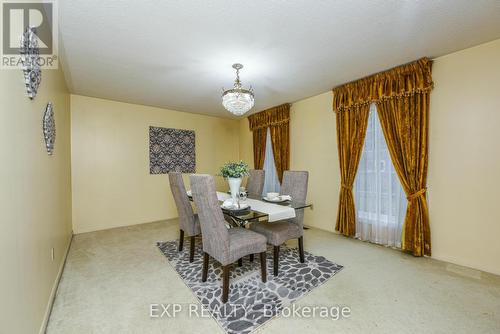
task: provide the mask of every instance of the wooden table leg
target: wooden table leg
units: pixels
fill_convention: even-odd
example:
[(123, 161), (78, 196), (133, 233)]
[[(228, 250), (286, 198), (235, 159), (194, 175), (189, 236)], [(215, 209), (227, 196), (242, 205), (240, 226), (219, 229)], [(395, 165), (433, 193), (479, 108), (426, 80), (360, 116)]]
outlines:
[(222, 299), (222, 303), (226, 303), (228, 299), (229, 287), (229, 273), (230, 265), (225, 265), (227, 266), (223, 266), (223, 288)]
[(279, 257), (279, 254), (280, 246), (274, 246), (273, 248), (274, 252), (273, 267), (273, 273), (275, 277), (278, 276)]
[(267, 281), (267, 266), (266, 257), (266, 253), (265, 251), (260, 253), (261, 271), (261, 276), (262, 282), (266, 283)]
[(189, 261), (190, 263), (194, 261), (194, 257), (195, 243), (195, 236), (191, 236), (190, 239), (190, 256)]
[(209, 255), (208, 253), (204, 252), (203, 255), (204, 256), (203, 260), (202, 277), (202, 282), (206, 282), (207, 278), (208, 271)]
[(179, 241), (179, 246), (178, 250), (179, 252), (183, 250), (184, 233), (184, 232), (181, 228), (180, 232)]
[(302, 236), (298, 238), (299, 254), (300, 262), (303, 263), (305, 262), (304, 257), (304, 251), (303, 240), (303, 236)]

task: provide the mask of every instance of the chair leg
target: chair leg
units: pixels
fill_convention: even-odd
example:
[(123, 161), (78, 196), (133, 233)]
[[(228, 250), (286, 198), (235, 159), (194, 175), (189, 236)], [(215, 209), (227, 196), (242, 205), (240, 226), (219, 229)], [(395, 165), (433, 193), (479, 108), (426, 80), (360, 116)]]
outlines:
[(203, 254), (204, 256), (203, 261), (202, 278), (202, 282), (206, 282), (207, 278), (208, 271), (209, 255), (208, 253), (204, 252)]
[(243, 259), (241, 258), (239, 259), (238, 260), (238, 267), (241, 267), (243, 263)]
[(179, 246), (178, 250), (179, 252), (183, 250), (184, 233), (184, 232), (181, 228), (180, 231), (179, 242)]
[(195, 241), (195, 236), (191, 236), (190, 239), (190, 255), (189, 262), (193, 262), (194, 260)]
[(300, 263), (304, 263), (305, 262), (304, 257), (304, 253), (303, 240), (303, 236), (302, 236), (298, 238), (299, 254), (300, 259)]
[(263, 283), (266, 283), (267, 281), (267, 270), (266, 253), (265, 251), (260, 253), (261, 271), (261, 278)]
[(227, 266), (223, 266), (223, 288), (222, 299), (222, 303), (226, 303), (228, 299), (229, 287), (229, 273), (230, 265), (225, 265)]
[(275, 277), (278, 276), (278, 272), (279, 258), (279, 254), (280, 246), (274, 246), (274, 257), (273, 261), (274, 269), (273, 273)]
[(249, 259), (250, 257), (250, 262), (253, 262), (254, 260), (254, 254), (250, 254)]

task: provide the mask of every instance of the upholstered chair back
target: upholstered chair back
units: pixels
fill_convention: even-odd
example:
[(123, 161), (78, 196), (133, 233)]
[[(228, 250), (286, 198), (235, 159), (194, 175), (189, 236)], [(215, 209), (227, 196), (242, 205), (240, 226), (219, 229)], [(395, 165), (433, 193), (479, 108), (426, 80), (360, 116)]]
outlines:
[(250, 170), (246, 188), (247, 191), (249, 196), (254, 197), (261, 197), (263, 192), (265, 177), (265, 171), (263, 170)]
[[(284, 171), (283, 175), (283, 179), (280, 193), (283, 195), (291, 195), (293, 202), (298, 202), (305, 203), (307, 198), (308, 178), (308, 171)], [(304, 215), (304, 210), (296, 210), (296, 218), (289, 220), (297, 223), (301, 227), (303, 227)]]
[(203, 250), (218, 261), (222, 263), (229, 257), (229, 234), (226, 227), (224, 217), (217, 196), (213, 177), (209, 175), (198, 174), (190, 175), (191, 188), (193, 199), (196, 206), (200, 222), (202, 234)]
[(182, 176), (182, 174), (177, 172), (171, 172), (168, 174), (171, 191), (178, 211), (179, 217), (179, 223), (180, 227), (188, 236), (192, 236), (197, 234), (195, 227), (195, 216), (187, 195), (186, 190)]

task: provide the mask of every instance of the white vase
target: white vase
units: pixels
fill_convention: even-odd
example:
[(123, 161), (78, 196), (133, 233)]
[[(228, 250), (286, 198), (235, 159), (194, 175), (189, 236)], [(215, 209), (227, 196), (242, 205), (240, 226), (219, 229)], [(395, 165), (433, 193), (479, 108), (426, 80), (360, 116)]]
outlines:
[(239, 193), (239, 189), (241, 185), (242, 179), (243, 178), (234, 178), (228, 177), (227, 179), (229, 184), (231, 195), (232, 198), (234, 203), (236, 203), (236, 199)]

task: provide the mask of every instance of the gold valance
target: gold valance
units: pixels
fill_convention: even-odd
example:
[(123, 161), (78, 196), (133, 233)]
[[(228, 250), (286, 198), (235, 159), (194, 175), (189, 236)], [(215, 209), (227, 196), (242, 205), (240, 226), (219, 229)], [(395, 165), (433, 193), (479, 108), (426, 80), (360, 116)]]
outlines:
[(381, 100), (406, 96), (410, 96), (416, 93), (429, 92), (433, 87), (433, 83), (431, 74), (432, 62), (429, 58), (423, 58), (414, 62), (407, 64), (354, 81), (340, 86), (333, 89), (333, 110), (337, 112), (348, 110), (355, 106), (359, 106), (372, 103)]
[(289, 122), (290, 116), (290, 104), (286, 103), (260, 112), (252, 115), (248, 116), (249, 123), (249, 127), (251, 131), (261, 128), (265, 128)]

